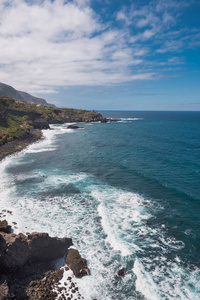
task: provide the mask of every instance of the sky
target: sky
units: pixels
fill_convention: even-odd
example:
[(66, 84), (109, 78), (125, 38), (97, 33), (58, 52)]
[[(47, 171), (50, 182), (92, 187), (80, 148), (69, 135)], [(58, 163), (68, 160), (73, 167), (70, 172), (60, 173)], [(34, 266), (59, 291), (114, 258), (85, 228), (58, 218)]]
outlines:
[(0, 82), (8, 84), (15, 88), (43, 98), (59, 107), (69, 107), (100, 110), (200, 110), (200, 0), (67, 0), (0, 0)]

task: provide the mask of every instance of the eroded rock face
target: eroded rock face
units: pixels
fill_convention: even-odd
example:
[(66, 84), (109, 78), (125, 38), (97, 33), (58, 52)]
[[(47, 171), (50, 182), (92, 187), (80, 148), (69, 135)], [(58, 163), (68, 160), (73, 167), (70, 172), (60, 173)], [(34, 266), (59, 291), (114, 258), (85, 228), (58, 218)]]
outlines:
[(42, 118), (41, 118), (34, 120), (33, 125), (35, 129), (50, 129), (49, 124), (46, 119)]
[(33, 233), (26, 236), (22, 234), (14, 234), (0, 233), (0, 269), (5, 270), (10, 269), (14, 269), (19, 268), (29, 261), (37, 261), (35, 262), (44, 261), (50, 261), (58, 258), (63, 256), (67, 250), (72, 244), (72, 240), (65, 238), (55, 238), (49, 237), (48, 233)]
[(11, 226), (9, 226), (6, 220), (2, 220), (4, 221), (0, 221), (0, 232), (10, 233), (11, 231)]
[(5, 270), (10, 269), (14, 269), (20, 267), (21, 267), (27, 262), (30, 255), (29, 249), (28, 246), (27, 241), (23, 239), (20, 235), (13, 234), (1, 233), (0, 236), (0, 269)]
[(0, 231), (0, 300), (17, 299), (30, 299), (34, 300), (43, 299), (56, 299), (57, 295), (53, 290), (60, 279), (62, 278), (63, 270), (59, 269), (55, 270), (55, 266), (50, 262), (65, 255), (67, 250), (72, 244), (72, 239), (64, 238), (51, 237), (46, 233), (39, 233), (35, 232), (31, 234), (25, 235), (21, 233), (17, 234), (3, 232), (11, 230), (11, 226), (8, 226), (7, 222), (2, 221), (2, 225), (3, 231)]
[(67, 250), (72, 244), (72, 239), (66, 238), (48, 237), (50, 236), (46, 233), (39, 233), (35, 232), (33, 233), (28, 235), (28, 244), (30, 251), (30, 257), (31, 261), (48, 261), (63, 257)]
[(73, 249), (69, 249), (69, 251), (66, 256), (65, 258), (65, 262), (68, 266), (73, 272), (76, 277), (82, 277), (85, 275), (89, 275), (90, 273), (90, 271), (88, 267), (87, 268), (87, 263), (85, 259), (81, 258), (81, 257), (78, 250)]

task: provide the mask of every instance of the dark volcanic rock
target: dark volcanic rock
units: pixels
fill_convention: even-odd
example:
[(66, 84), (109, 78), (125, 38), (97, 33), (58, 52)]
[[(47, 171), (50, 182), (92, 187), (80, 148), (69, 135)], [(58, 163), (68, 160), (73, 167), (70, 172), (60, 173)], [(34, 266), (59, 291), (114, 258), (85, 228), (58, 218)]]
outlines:
[(120, 276), (124, 277), (125, 275), (125, 268), (123, 268), (118, 271), (118, 276)]
[(49, 124), (46, 119), (40, 118), (35, 120), (34, 119), (33, 125), (35, 129), (50, 129)]
[(58, 269), (55, 271), (49, 271), (45, 273), (45, 278), (44, 276), (41, 280), (31, 281), (28, 286), (26, 290), (26, 293), (29, 299), (33, 300), (44, 299), (52, 300), (56, 298), (57, 294), (54, 290), (53, 292), (52, 290), (57, 282), (58, 283), (62, 278), (63, 274), (63, 270)]
[[(46, 233), (32, 233), (27, 236), (21, 233), (17, 235), (13, 233), (0, 232), (0, 300), (17, 299), (17, 300), (24, 299), (22, 300), (29, 299), (35, 300), (42, 299), (56, 299), (57, 293), (53, 291), (54, 287), (63, 276), (63, 270), (58, 268), (55, 272), (55, 267), (51, 261), (63, 256), (72, 244), (72, 240), (67, 238), (48, 237), (50, 236)], [(11, 229), (6, 220), (1, 222), (3, 230), (9, 230)]]
[(115, 119), (105, 118), (101, 120), (101, 123), (116, 122), (119, 122), (121, 120)]
[(55, 238), (49, 237), (48, 233), (33, 233), (28, 235), (28, 237), (22, 234), (14, 234), (0, 233), (0, 269), (4, 270), (15, 269), (23, 266), (29, 261), (50, 261), (58, 258), (63, 256), (67, 250), (72, 244), (72, 240), (65, 238)]
[(47, 261), (56, 259), (60, 257), (64, 256), (67, 250), (72, 244), (72, 239), (68, 238), (63, 238), (51, 237), (46, 233), (40, 233), (34, 232), (36, 233), (29, 234), (28, 237), (28, 244), (30, 251), (30, 257), (31, 261)]
[(0, 221), (0, 232), (10, 233), (11, 231), (11, 226), (9, 226), (6, 220), (2, 220), (4, 221)]
[(72, 249), (70, 249), (65, 258), (65, 262), (73, 272), (76, 277), (82, 277), (85, 275), (89, 275), (90, 273), (90, 271), (88, 267), (87, 268), (87, 263), (85, 259), (81, 258), (81, 257), (78, 250)]
[(26, 240), (23, 239), (21, 235), (2, 233), (0, 235), (0, 269), (3, 270), (16, 269), (14, 268), (22, 267), (28, 260), (30, 256), (30, 251)]
[(107, 123), (108, 121), (108, 119), (105, 119), (101, 120), (101, 123)]
[(3, 299), (9, 299), (9, 289), (7, 281), (7, 278), (4, 276), (3, 275), (0, 281), (0, 300)]
[(69, 129), (76, 129), (83, 128), (85, 127), (80, 127), (76, 125), (70, 125), (66, 128)]

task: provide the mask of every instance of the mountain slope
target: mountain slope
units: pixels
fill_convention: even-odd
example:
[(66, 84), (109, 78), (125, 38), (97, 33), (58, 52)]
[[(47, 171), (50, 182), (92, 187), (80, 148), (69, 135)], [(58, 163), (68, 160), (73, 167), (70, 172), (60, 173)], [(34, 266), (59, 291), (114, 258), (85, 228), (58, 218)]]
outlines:
[(45, 99), (35, 97), (27, 93), (22, 91), (18, 91), (11, 86), (3, 83), (0, 83), (0, 95), (5, 95), (5, 96), (14, 98), (16, 100), (21, 101), (25, 103), (31, 103), (38, 104), (44, 106), (48, 106), (55, 107), (55, 105), (47, 103)]
[(20, 101), (25, 102), (23, 97), (18, 93), (18, 91), (13, 88), (13, 87), (3, 83), (0, 83), (0, 95), (3, 95), (14, 98), (16, 100)]

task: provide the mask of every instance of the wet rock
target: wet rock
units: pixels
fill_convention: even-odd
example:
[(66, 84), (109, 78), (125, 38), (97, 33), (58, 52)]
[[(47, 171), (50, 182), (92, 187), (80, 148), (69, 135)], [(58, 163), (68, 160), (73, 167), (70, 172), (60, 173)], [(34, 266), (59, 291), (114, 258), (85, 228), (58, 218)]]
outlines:
[(72, 244), (72, 239), (68, 238), (63, 238), (51, 237), (46, 233), (40, 233), (34, 232), (36, 233), (29, 234), (28, 237), (28, 244), (31, 254), (30, 252), (30, 257), (31, 261), (47, 261), (54, 260), (60, 257), (64, 256), (64, 255), (67, 250)]
[(193, 271), (194, 271), (198, 269), (200, 269), (200, 267), (198, 266), (196, 266), (192, 264), (192, 265), (189, 266), (189, 269)]
[(70, 249), (65, 258), (65, 262), (73, 272), (76, 277), (82, 277), (85, 275), (89, 275), (90, 273), (90, 271), (88, 267), (87, 268), (87, 263), (85, 259), (81, 258), (81, 257), (78, 250), (72, 249)]
[(11, 226), (9, 226), (6, 220), (2, 220), (4, 221), (0, 221), (0, 232), (10, 233), (11, 231)]
[(35, 120), (34, 121), (33, 123), (34, 129), (50, 129), (49, 124), (46, 119), (42, 118), (40, 118)]
[[(54, 300), (57, 296), (55, 289), (62, 293), (67, 288), (59, 287), (58, 283), (63, 277), (64, 268), (55, 270), (55, 268), (51, 261), (60, 257), (64, 256), (69, 246), (72, 246), (72, 240), (65, 238), (52, 238), (46, 233), (34, 233), (26, 235), (22, 233), (16, 234), (12, 233), (0, 232), (0, 300), (11, 299), (23, 300), (28, 299), (34, 300), (43, 299)], [(8, 225), (5, 220), (2, 227), (6, 229)], [(76, 290), (73, 282), (72, 284), (72, 290)], [(61, 298), (65, 299), (64, 294)], [(71, 281), (71, 277), (69, 277), (69, 282)]]
[(27, 262), (30, 255), (29, 248), (27, 242), (19, 235), (14, 234), (0, 233), (0, 269), (4, 270), (11, 269), (15, 269), (21, 267)]
[[(0, 269), (15, 269), (23, 266), (29, 261), (37, 261), (35, 262), (44, 261), (50, 261), (58, 258), (64, 256), (67, 250), (72, 244), (72, 240), (65, 238), (55, 238), (49, 237), (48, 233), (33, 233), (27, 236), (21, 233), (17, 235), (13, 234), (3, 233), (3, 231), (0, 235)], [(7, 222), (4, 222), (4, 228), (7, 228)]]
[(68, 125), (67, 129), (76, 129), (83, 128), (85, 127), (80, 127), (76, 125)]
[(123, 268), (118, 271), (118, 276), (124, 277), (125, 275), (125, 268)]
[(52, 300), (55, 299), (57, 296), (57, 292), (51, 290), (54, 288), (55, 284), (59, 282), (61, 279), (63, 275), (63, 270), (59, 269), (55, 270), (57, 271), (50, 271), (45, 273), (45, 280), (43, 280), (44, 278), (40, 280), (35, 281), (34, 285), (30, 283), (26, 289), (26, 295), (29, 297), (27, 298), (33, 300), (44, 299)]
[(150, 203), (146, 201), (144, 201), (141, 203), (145, 206), (150, 206)]

